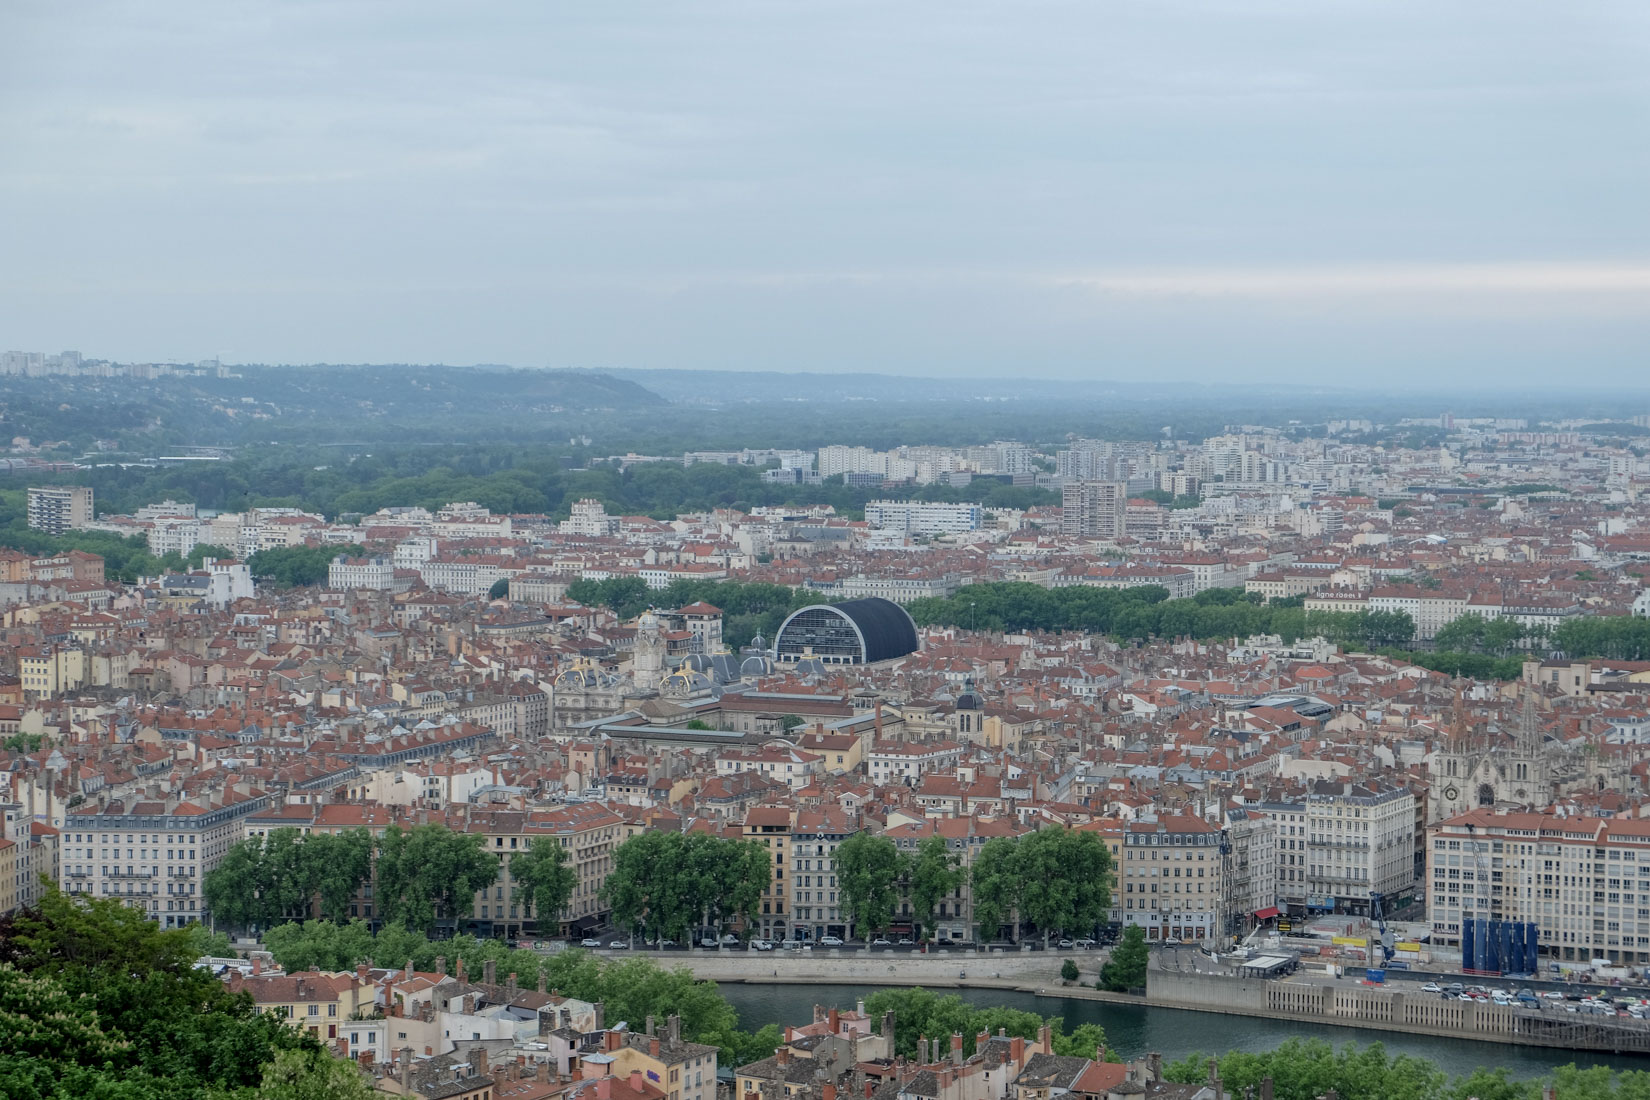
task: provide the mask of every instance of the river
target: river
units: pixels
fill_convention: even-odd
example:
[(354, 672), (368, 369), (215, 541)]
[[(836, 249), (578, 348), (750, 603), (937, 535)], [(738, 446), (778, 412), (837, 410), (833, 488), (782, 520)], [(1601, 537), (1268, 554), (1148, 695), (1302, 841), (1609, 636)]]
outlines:
[[(1002, 1005), (1043, 1015), (1063, 1016), (1068, 1030), (1083, 1023), (1098, 1023), (1105, 1029), (1109, 1046), (1127, 1060), (1156, 1051), (1168, 1062), (1196, 1052), (1265, 1051), (1291, 1037), (1320, 1038), (1333, 1044), (1382, 1042), (1390, 1054), (1402, 1053), (1431, 1059), (1451, 1076), (1469, 1074), (1478, 1066), (1504, 1066), (1511, 1077), (1524, 1078), (1540, 1077), (1555, 1067), (1577, 1061), (1584, 1066), (1602, 1064), (1617, 1069), (1650, 1070), (1650, 1057), (1609, 1055), (1443, 1038), (1424, 1034), (1411, 1035), (1146, 1006), (1120, 1005), (1090, 1000), (1043, 997), (1011, 990), (938, 990), (941, 994), (955, 992), (972, 1003), (984, 1006)], [(813, 1004), (846, 1008), (875, 992), (877, 987), (845, 985), (780, 985), (727, 982), (719, 986), (740, 1015), (742, 1026), (752, 1031), (766, 1023), (801, 1024), (810, 1021)]]

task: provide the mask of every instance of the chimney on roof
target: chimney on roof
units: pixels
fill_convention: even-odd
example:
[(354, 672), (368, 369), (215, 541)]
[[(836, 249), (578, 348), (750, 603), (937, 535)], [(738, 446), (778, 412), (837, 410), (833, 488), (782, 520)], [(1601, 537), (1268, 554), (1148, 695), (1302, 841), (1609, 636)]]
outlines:
[(599, 1001), (594, 1003), (594, 1020), (595, 1030), (604, 1030), (604, 1025), (605, 1009), (604, 1002)]
[(1153, 1051), (1148, 1056), (1149, 1083), (1154, 1083), (1162, 1080), (1162, 1057), (1160, 1053)]
[(1052, 1053), (1051, 1030), (1051, 1026), (1046, 1023), (1039, 1030), (1039, 1045), (1042, 1051), (1046, 1053)]
[(839, 1030), (840, 1018), (839, 1011), (834, 1007), (829, 1009), (827, 1017), (828, 1031), (832, 1034), (837, 1034)]
[(1274, 1081), (1269, 1075), (1260, 1081), (1260, 1090), (1259, 1094), (1260, 1100), (1274, 1100)]
[(548, 994), (547, 976), (541, 972), (538, 979), (537, 992), (541, 994)]
[(962, 1063), (963, 1055), (963, 1037), (960, 1033), (954, 1032), (951, 1037), (950, 1052), (952, 1066), (957, 1066)]
[(488, 960), (484, 962), (484, 973), (483, 980), (485, 984), (492, 985), (496, 985), (496, 961), (492, 960)]
[(788, 1066), (790, 1057), (790, 1048), (786, 1045), (782, 1045), (776, 1048), (775, 1053), (776, 1064), (780, 1066)]
[[(447, 974), (447, 967), (446, 956), (437, 956), (436, 963), (436, 973), (444, 978)], [(460, 968), (462, 968), (462, 964), (460, 961)]]
[(413, 1050), (410, 1046), (401, 1048), (399, 1074), (400, 1084), (403, 1094), (411, 1094), (411, 1073), (413, 1058)]
[(257, 976), (261, 975), (262, 969), (261, 956), (257, 954), (253, 954), (252, 961), (252, 970), (253, 976)]
[(482, 1076), (487, 1076), (489, 1072), (488, 1057), (487, 1049), (483, 1046), (478, 1046), (472, 1049), (471, 1060), (475, 1075)]
[(679, 1045), (681, 1041), (680, 1025), (681, 1023), (679, 1014), (673, 1014), (668, 1018), (667, 1025), (668, 1042), (673, 1046)]
[(507, 977), (506, 988), (512, 999), (518, 990), (518, 977), (516, 972), (510, 972)]
[(653, 1036), (648, 1039), (648, 1047), (650, 1056), (655, 1059), (659, 1058), (661, 1054), (661, 1040), (658, 1036)]
[(244, 976), (242, 971), (237, 967), (230, 969), (228, 976), (228, 990), (232, 993), (237, 993), (241, 991), (244, 985)]
[(356, 977), (358, 984), (366, 984), (369, 980), (369, 970), (368, 966), (365, 962), (357, 963), (356, 972)]
[(596, 1089), (596, 1095), (599, 1100), (611, 1100), (612, 1090), (612, 1076), (604, 1076), (598, 1079)]
[(821, 1100), (836, 1100), (837, 1089), (834, 1084), (828, 1082), (822, 1085), (821, 1094)]
[(631, 1069), (629, 1076), (629, 1086), (636, 1093), (641, 1094), (644, 1088), (645, 1077), (642, 1070), (638, 1069)]
[(656, 1032), (656, 1018), (651, 1014), (646, 1016), (644, 1025), (645, 1029), (644, 1034), (650, 1038), (654, 1036)]

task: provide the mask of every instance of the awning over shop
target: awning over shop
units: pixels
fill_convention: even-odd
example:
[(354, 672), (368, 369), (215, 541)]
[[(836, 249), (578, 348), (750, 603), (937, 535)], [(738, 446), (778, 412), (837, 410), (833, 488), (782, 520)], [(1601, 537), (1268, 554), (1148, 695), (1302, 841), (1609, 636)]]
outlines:
[(1275, 918), (1280, 915), (1280, 911), (1276, 906), (1264, 908), (1256, 911), (1253, 914), (1257, 919), (1264, 920)]

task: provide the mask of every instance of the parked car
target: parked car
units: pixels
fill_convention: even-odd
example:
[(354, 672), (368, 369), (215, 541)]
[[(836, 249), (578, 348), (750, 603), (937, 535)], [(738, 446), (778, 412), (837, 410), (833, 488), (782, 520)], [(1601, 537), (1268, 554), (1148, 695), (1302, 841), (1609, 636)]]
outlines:
[(609, 942), (607, 945), (610, 950), (623, 950), (628, 949), (629, 943), (625, 940), (616, 939)]
[(797, 940), (792, 939), (782, 941), (781, 946), (784, 950), (794, 951), (801, 950), (803, 946), (802, 942)]
[(892, 946), (892, 942), (885, 937), (879, 936), (870, 941), (870, 946)]
[(1074, 948), (1074, 942), (1069, 939), (1060, 939), (1057, 944), (1058, 949), (1067, 950)]
[(1428, 993), (1442, 993), (1443, 989), (1440, 985), (1434, 982), (1429, 982), (1422, 986), (1422, 991)]
[(908, 936), (903, 936), (897, 940), (897, 945), (902, 946), (913, 946), (913, 940)]
[(833, 947), (840, 947), (844, 945), (844, 941), (838, 937), (830, 935), (820, 937), (819, 942), (821, 945)]
[(737, 945), (740, 941), (738, 936), (731, 934), (725, 934), (720, 937), (720, 942), (722, 945), (729, 946)]
[(1090, 949), (1097, 946), (1097, 941), (1091, 938), (1079, 938), (1073, 942), (1075, 947), (1083, 949)]
[(749, 950), (762, 951), (770, 951), (774, 950), (774, 944), (770, 941), (763, 939), (753, 939), (749, 945)]
[(587, 937), (581, 940), (580, 946), (587, 948), (599, 948), (601, 945), (601, 941), (595, 938)]

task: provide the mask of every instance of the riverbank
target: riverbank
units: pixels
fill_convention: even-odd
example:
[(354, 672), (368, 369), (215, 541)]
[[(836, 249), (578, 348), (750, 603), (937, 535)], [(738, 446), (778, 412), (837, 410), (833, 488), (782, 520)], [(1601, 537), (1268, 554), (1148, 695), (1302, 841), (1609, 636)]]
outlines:
[(1650, 1054), (1650, 1028), (1638, 1022), (1577, 1016), (1554, 1009), (1526, 1012), (1473, 1002), (1460, 1002), (1393, 987), (1373, 988), (1354, 983), (1290, 982), (1152, 969), (1145, 997), (1093, 989), (1099, 959), (1089, 958), (1077, 984), (1063, 985), (1058, 975), (1059, 956), (1027, 953), (897, 957), (859, 953), (820, 952), (781, 958), (732, 953), (692, 960), (695, 975), (724, 984), (803, 986), (822, 983), (1008, 992), (1049, 1000), (1078, 1001), (1242, 1017), (1388, 1034), (1443, 1036), (1467, 1042), (1544, 1046), (1581, 1052)]
[[(1617, 1070), (1650, 1070), (1650, 1057), (1596, 1053), (1573, 1053), (1559, 1048), (1497, 1044), (1419, 1032), (1397, 1034), (1347, 1025), (1212, 1012), (1154, 1005), (1141, 998), (1059, 986), (1057, 979), (1042, 991), (970, 986), (947, 990), (975, 1007), (1004, 1007), (1063, 1019), (1068, 1031), (1086, 1023), (1104, 1027), (1109, 1047), (1125, 1059), (1138, 1059), (1156, 1051), (1167, 1061), (1236, 1051), (1262, 1054), (1291, 1039), (1324, 1041), (1338, 1047), (1350, 1041), (1362, 1045), (1384, 1042), (1389, 1052), (1430, 1059), (1451, 1075), (1466, 1075), (1481, 1066), (1505, 1067), (1514, 1079), (1539, 1078), (1567, 1064), (1604, 1065)], [(771, 980), (760, 983), (733, 982), (723, 987), (723, 994), (739, 1013), (741, 1026), (751, 1031), (767, 1023), (794, 1023), (811, 1019), (814, 1006), (850, 1008), (886, 985), (775, 983)]]

